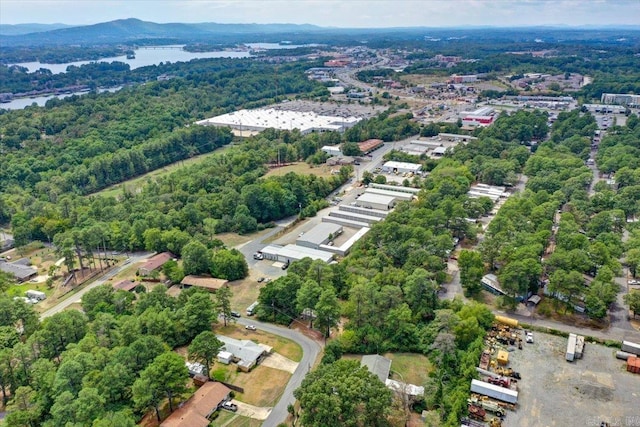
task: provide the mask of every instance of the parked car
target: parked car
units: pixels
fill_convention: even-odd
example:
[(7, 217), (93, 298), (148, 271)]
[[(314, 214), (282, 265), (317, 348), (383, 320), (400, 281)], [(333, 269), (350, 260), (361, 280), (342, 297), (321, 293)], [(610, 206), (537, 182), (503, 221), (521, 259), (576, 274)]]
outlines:
[(258, 283), (261, 283), (265, 281), (265, 278), (263, 277), (259, 277), (257, 280)]
[(527, 333), (526, 331), (526, 335), (525, 339), (527, 343), (534, 343), (534, 340), (532, 332), (528, 331)]
[(235, 311), (231, 311), (231, 316), (233, 317), (240, 318), (241, 316), (241, 314), (239, 312)]
[(222, 405), (222, 408), (233, 412), (236, 412), (238, 408), (237, 405), (228, 401), (224, 401)]
[(289, 266), (289, 262), (288, 262), (284, 264), (283, 264), (281, 268), (282, 270), (286, 270)]
[(245, 328), (246, 330), (255, 331), (257, 330), (256, 326), (254, 325), (246, 325)]
[(258, 260), (262, 260), (264, 259), (264, 255), (260, 252), (257, 252), (253, 254), (253, 259)]

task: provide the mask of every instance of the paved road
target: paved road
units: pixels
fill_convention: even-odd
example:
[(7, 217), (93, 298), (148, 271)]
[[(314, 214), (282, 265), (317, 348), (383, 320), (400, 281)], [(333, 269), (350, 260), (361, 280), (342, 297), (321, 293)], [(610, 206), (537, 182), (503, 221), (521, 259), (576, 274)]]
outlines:
[(253, 324), (260, 330), (284, 337), (298, 343), (302, 348), (303, 356), (279, 400), (272, 410), (267, 418), (262, 425), (264, 427), (275, 427), (284, 422), (288, 415), (287, 406), (296, 402), (293, 394), (294, 390), (298, 388), (306, 375), (314, 364), (321, 350), (321, 345), (317, 342), (307, 337), (298, 331), (271, 324), (258, 322), (252, 319), (239, 318), (237, 323), (242, 325)]
[(40, 317), (44, 319), (64, 310), (73, 304), (79, 302), (84, 294), (85, 294), (90, 290), (105, 283), (110, 279), (114, 277), (122, 271), (130, 267), (131, 265), (149, 258), (154, 253), (148, 252), (138, 253), (132, 254), (128, 263), (114, 268), (110, 270), (105, 274), (98, 278), (78, 292), (70, 296), (66, 299), (60, 302), (55, 306), (42, 313)]

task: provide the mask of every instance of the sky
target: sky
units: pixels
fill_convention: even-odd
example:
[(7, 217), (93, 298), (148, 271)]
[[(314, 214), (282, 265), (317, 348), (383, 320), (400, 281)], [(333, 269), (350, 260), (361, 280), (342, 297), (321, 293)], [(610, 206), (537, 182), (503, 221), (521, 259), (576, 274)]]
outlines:
[(72, 25), (87, 25), (119, 19), (132, 18), (159, 23), (175, 22), (260, 23), (279, 23), (312, 24), (329, 27), (358, 28), (390, 27), (515, 26), (560, 25), (578, 26), (585, 25), (640, 25), (640, 0), (398, 0), (394, 1), (376, 0), (190, 0), (0, 0), (0, 24), (39, 23), (62, 23)]

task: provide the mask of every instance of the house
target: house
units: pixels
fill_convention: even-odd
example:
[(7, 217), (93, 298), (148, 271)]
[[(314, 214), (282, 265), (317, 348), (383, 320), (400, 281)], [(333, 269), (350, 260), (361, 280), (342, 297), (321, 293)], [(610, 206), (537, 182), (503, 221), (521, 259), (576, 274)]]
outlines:
[(165, 421), (160, 424), (161, 427), (208, 427), (210, 422), (208, 418), (218, 409), (223, 402), (229, 400), (231, 390), (221, 383), (209, 381), (202, 385), (191, 398), (169, 416)]
[(137, 285), (138, 284), (134, 281), (130, 280), (123, 280), (119, 282), (114, 284), (113, 287), (116, 290), (124, 290), (129, 292), (133, 290)]
[(176, 257), (169, 252), (163, 252), (158, 254), (157, 254), (150, 259), (144, 264), (138, 268), (138, 274), (141, 276), (146, 276), (150, 275), (153, 271), (157, 270), (163, 266), (166, 262)]
[(239, 369), (245, 372), (249, 372), (253, 367), (262, 361), (267, 354), (271, 352), (272, 348), (266, 345), (258, 344), (249, 340), (240, 340), (220, 335), (216, 337), (225, 344), (220, 350), (233, 354), (232, 360), (237, 364)]
[(379, 355), (364, 355), (361, 360), (361, 366), (366, 367), (368, 370), (379, 378), (381, 382), (385, 383), (389, 376), (392, 361), (391, 360)]
[(225, 351), (220, 351), (217, 356), (218, 361), (223, 364), (228, 365), (233, 361), (233, 355), (231, 352)]
[(181, 282), (182, 287), (190, 287), (192, 286), (201, 288), (206, 290), (210, 292), (214, 292), (223, 287), (227, 285), (228, 280), (216, 278), (191, 275), (187, 275)]
[(29, 280), (37, 275), (37, 269), (30, 266), (15, 262), (14, 263), (10, 263), (0, 259), (0, 270), (12, 275), (20, 282), (24, 282)]

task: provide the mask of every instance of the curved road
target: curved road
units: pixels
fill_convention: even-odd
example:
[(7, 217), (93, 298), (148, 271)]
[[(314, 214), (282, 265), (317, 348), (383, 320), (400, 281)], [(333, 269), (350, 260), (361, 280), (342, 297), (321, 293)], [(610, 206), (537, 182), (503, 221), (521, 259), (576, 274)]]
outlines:
[(303, 352), (303, 356), (287, 385), (280, 399), (274, 407), (267, 418), (262, 425), (264, 427), (277, 427), (280, 423), (284, 422), (288, 415), (287, 406), (296, 402), (293, 394), (294, 390), (298, 388), (306, 375), (314, 364), (321, 350), (320, 344), (297, 331), (279, 326), (255, 321), (252, 319), (238, 318), (237, 323), (242, 325), (253, 324), (259, 329), (291, 340), (297, 343), (301, 346)]

